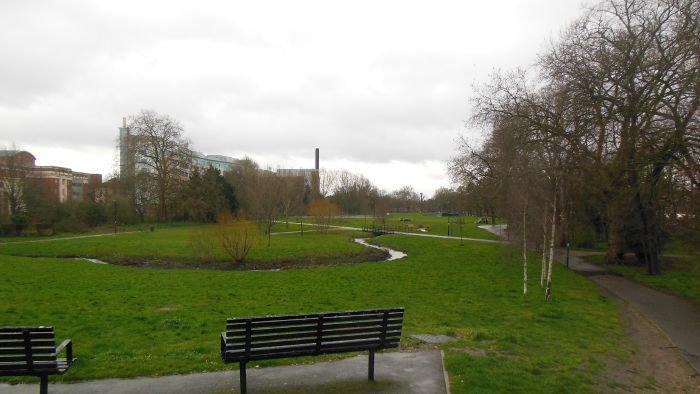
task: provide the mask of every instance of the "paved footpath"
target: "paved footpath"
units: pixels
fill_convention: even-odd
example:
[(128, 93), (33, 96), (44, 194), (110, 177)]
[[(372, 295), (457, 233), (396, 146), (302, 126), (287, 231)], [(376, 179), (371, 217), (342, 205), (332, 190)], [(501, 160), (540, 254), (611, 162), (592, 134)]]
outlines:
[[(700, 371), (700, 307), (691, 302), (679, 297), (645, 286), (595, 265), (584, 261), (582, 257), (593, 253), (572, 251), (569, 260), (569, 268), (582, 274), (601, 287), (640, 310), (649, 319), (665, 332), (671, 341), (686, 358), (696, 371)], [(566, 266), (566, 250), (555, 250), (555, 261)], [(498, 235), (504, 236), (504, 228), (501, 224), (496, 226), (479, 226)]]
[[(258, 368), (254, 368), (255, 363), (249, 363), (247, 371), (247, 380), (248, 392), (321, 393), (438, 393), (442, 394), (447, 392), (442, 363), (441, 351), (437, 350), (416, 352), (398, 352), (376, 353), (375, 358), (375, 382), (367, 381), (368, 355), (363, 355), (331, 362), (321, 362), (313, 364)], [(238, 364), (234, 364), (234, 370), (228, 371), (156, 377), (142, 377), (130, 379), (107, 379), (70, 384), (56, 383), (49, 383), (49, 392), (56, 394), (136, 394), (149, 393), (158, 394), (223, 393), (238, 392), (239, 388)], [(0, 384), (0, 394), (36, 394), (39, 390), (38, 384), (14, 385)]]

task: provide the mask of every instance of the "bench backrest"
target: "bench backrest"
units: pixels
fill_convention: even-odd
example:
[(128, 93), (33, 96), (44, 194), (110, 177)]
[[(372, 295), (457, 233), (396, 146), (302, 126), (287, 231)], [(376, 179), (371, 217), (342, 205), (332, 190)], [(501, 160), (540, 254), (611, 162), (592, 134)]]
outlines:
[(53, 327), (48, 327), (40, 326), (38, 327), (0, 327), (0, 375), (6, 375), (16, 373), (22, 373), (31, 374), (54, 371), (57, 367), (57, 363), (54, 333)]
[(256, 360), (368, 350), (375, 350), (398, 347), (400, 339), (404, 308), (379, 309), (331, 312), (307, 314), (265, 316), (227, 319), (226, 343), (222, 345), (223, 359), (229, 362)]

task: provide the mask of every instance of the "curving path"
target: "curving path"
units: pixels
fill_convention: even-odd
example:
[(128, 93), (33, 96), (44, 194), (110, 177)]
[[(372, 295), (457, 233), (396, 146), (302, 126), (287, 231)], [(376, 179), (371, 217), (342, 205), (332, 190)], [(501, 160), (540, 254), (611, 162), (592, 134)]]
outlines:
[[(591, 253), (587, 252), (570, 251), (569, 268), (587, 277), (592, 281), (612, 294), (634, 306), (661, 329), (677, 347), (680, 352), (684, 355), (696, 372), (700, 371), (700, 307), (693, 303), (680, 297), (647, 287), (617, 274), (613, 274), (598, 266), (584, 261), (582, 257)], [(497, 225), (495, 226), (480, 226), (488, 231), (505, 238), (505, 225)], [(566, 250), (555, 250), (555, 261), (566, 266)]]

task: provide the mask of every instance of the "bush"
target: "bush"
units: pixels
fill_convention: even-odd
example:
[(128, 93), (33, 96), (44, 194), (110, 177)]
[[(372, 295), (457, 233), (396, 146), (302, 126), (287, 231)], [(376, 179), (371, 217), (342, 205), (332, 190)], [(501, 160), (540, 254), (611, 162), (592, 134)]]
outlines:
[(105, 211), (104, 205), (96, 203), (84, 203), (79, 205), (79, 209), (81, 212), (81, 216), (86, 224), (90, 227), (93, 228), (106, 223), (107, 219)]
[(8, 237), (11, 237), (16, 235), (15, 227), (14, 223), (8, 222), (10, 223), (6, 223), (0, 224), (0, 235)]
[(48, 223), (36, 223), (35, 226), (38, 236), (45, 236), (52, 235), (54, 232), (54, 228), (52, 224)]
[(28, 227), (30, 223), (29, 218), (25, 214), (19, 213), (10, 216), (10, 221), (14, 224), (16, 236), (20, 236), (22, 231)]
[(217, 236), (224, 250), (237, 262), (243, 262), (249, 252), (260, 244), (261, 236), (259, 228), (251, 221), (233, 217), (229, 212), (218, 215), (218, 220), (215, 229)]

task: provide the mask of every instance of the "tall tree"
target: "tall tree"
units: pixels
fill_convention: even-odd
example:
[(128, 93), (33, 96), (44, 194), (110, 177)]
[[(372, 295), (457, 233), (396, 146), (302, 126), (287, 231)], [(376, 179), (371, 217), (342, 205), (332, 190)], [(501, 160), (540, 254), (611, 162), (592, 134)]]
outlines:
[(271, 229), (275, 221), (280, 214), (281, 210), (281, 197), (280, 190), (282, 179), (273, 172), (268, 170), (264, 170), (258, 172), (254, 179), (253, 187), (250, 190), (249, 199), (250, 212), (256, 219), (262, 228), (264, 228), (268, 241), (268, 247), (271, 243)]
[(658, 1), (608, 0), (592, 10), (572, 27), (558, 44), (542, 58), (541, 64), (544, 75), (553, 85), (560, 86), (566, 93), (564, 104), (570, 107), (578, 126), (562, 134), (587, 161), (596, 164), (585, 168), (592, 171), (589, 177), (602, 180), (593, 185), (606, 204), (609, 227), (607, 262), (620, 263), (625, 251), (631, 250), (647, 265), (650, 275), (659, 273), (659, 256), (662, 246), (660, 186), (668, 175), (668, 169), (699, 148), (697, 136), (700, 81), (698, 74), (699, 59), (698, 18), (700, 7), (696, 1), (688, 0)]
[(131, 117), (128, 126), (129, 131), (132, 135), (130, 143), (136, 172), (145, 171), (152, 175), (157, 198), (158, 216), (159, 220), (166, 220), (168, 216), (168, 210), (174, 196), (177, 183), (186, 179), (191, 161), (191, 153), (189, 149), (189, 141), (184, 137), (182, 126), (168, 115), (164, 115), (148, 110), (143, 110), (136, 115)]

